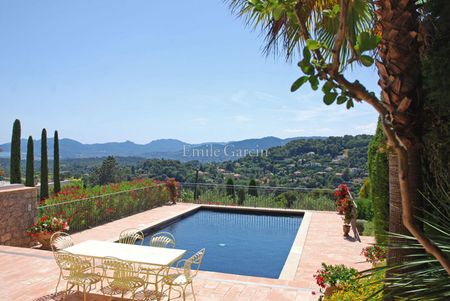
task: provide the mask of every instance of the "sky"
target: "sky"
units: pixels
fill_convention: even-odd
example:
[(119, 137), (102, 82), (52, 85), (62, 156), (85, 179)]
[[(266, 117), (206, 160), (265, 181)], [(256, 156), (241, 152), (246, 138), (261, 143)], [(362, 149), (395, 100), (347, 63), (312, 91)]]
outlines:
[[(71, 138), (84, 143), (97, 143), (128, 140), (138, 143), (147, 143), (155, 139), (173, 138), (192, 143), (239, 140), (249, 138), (275, 136), (283, 138), (302, 136), (341, 136), (347, 134), (374, 133), (377, 117), (375, 112), (368, 104), (357, 104), (350, 111), (339, 105), (325, 106), (320, 91), (313, 91), (306, 85), (294, 94), (290, 92), (291, 83), (302, 75), (295, 61), (287, 63), (283, 57), (265, 56), (262, 52), (264, 41), (260, 31), (245, 26), (244, 21), (233, 16), (224, 0), (160, 1), (136, 0), (131, 1), (113, 0), (68, 0), (52, 1), (18, 0), (12, 1), (0, 0), (0, 143), (10, 141), (13, 121), (17, 118), (21, 120), (23, 139), (31, 135), (38, 139), (42, 128), (46, 128), (50, 135), (57, 129), (61, 138)], [(371, 91), (379, 93), (376, 70), (372, 68), (358, 68), (347, 73), (348, 78), (360, 80)]]

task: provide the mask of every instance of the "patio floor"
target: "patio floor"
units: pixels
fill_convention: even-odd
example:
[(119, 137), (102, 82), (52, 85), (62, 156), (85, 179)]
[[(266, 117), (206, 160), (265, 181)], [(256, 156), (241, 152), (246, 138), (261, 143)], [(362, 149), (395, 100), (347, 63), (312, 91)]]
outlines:
[[(342, 221), (340, 216), (333, 212), (311, 211), (311, 218), (299, 264), (296, 269), (294, 280), (271, 279), (202, 271), (194, 281), (196, 296), (198, 301), (213, 301), (217, 300), (238, 301), (301, 301), (318, 300), (318, 288), (312, 276), (323, 262), (335, 264), (340, 263), (362, 270), (371, 267), (360, 254), (362, 248), (373, 242), (373, 237), (362, 237), (362, 243), (353, 241), (342, 236)], [(42, 250), (0, 246), (0, 300), (40, 301), (53, 300), (51, 296), (55, 288), (59, 273), (58, 269), (51, 252)], [(121, 229), (132, 227), (145, 228), (164, 220), (199, 207), (193, 204), (178, 204), (173, 206), (164, 206), (100, 226), (72, 235), (75, 243), (90, 239), (115, 241)], [(109, 300), (101, 295), (91, 294), (87, 300)], [(83, 300), (79, 295), (71, 295), (65, 300)], [(194, 300), (190, 293), (187, 299)]]

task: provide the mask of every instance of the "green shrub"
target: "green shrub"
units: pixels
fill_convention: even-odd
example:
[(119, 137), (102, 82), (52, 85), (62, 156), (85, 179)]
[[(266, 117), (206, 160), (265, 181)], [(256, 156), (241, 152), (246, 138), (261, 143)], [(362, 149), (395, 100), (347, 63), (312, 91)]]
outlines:
[(246, 197), (246, 192), (244, 188), (240, 188), (238, 191), (238, 204), (240, 205), (244, 204)]
[(232, 180), (231, 178), (227, 180), (226, 187), (226, 192), (227, 196), (231, 197), (233, 200), (235, 197), (235, 191), (233, 178)]
[(376, 241), (380, 244), (387, 242), (386, 241), (385, 233), (389, 230), (389, 171), (388, 158), (386, 152), (386, 142), (380, 120), (379, 120), (376, 132), (369, 145), (368, 156), (368, 163), (370, 184), (374, 218), (374, 228)]
[(374, 226), (373, 221), (366, 221), (364, 224), (364, 229), (363, 233), (360, 233), (361, 235), (366, 236), (374, 236)]
[(257, 197), (258, 195), (257, 184), (255, 180), (253, 179), (251, 180), (250, 180), (248, 189), (248, 193), (249, 195)]
[(362, 219), (367, 220), (369, 221), (373, 219), (374, 214), (372, 205), (372, 201), (368, 199), (363, 199), (361, 198), (356, 200), (357, 207), (358, 213), (358, 219)]
[(282, 193), (275, 198), (276, 202), (281, 203), (282, 203), (285, 208), (292, 208), (295, 202), (297, 201), (298, 197), (298, 193), (294, 191), (287, 191)]
[(366, 178), (363, 183), (363, 184), (360, 189), (358, 194), (359, 198), (369, 198), (370, 196), (370, 182), (369, 178)]

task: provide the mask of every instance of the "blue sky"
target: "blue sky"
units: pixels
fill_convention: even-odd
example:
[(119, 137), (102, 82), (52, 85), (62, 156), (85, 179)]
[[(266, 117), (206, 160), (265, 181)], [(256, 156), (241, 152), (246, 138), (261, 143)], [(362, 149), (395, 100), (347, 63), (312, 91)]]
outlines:
[[(349, 112), (342, 106), (322, 104), (322, 94), (303, 87), (297, 94), (289, 92), (290, 84), (302, 74), (295, 63), (286, 63), (284, 58), (265, 57), (262, 53), (263, 38), (259, 32), (245, 26), (243, 20), (232, 15), (223, 0), (162, 1), (78, 0), (44, 1), (0, 0), (0, 96), (0, 142), (10, 141), (12, 123), (16, 117), (22, 121), (22, 137), (32, 135), (37, 139), (43, 126), (51, 133), (58, 128), (61, 137), (71, 138), (87, 143), (131, 140), (139, 144), (162, 138), (175, 138), (193, 143), (211, 141), (227, 141), (266, 136), (284, 137), (373, 133), (377, 116), (373, 109), (366, 104), (358, 104)], [(375, 69), (360, 68), (348, 74), (350, 78), (357, 78), (372, 91), (379, 92)]]

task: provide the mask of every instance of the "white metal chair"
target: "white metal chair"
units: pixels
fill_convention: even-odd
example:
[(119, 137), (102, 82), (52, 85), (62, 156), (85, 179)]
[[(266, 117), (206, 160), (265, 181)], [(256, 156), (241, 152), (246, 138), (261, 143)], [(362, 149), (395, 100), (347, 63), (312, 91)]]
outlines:
[(125, 261), (112, 257), (107, 257), (102, 260), (102, 267), (103, 271), (102, 276), (102, 282), (105, 278), (108, 283), (108, 287), (104, 287), (102, 283), (102, 289), (102, 293), (109, 294), (111, 299), (113, 295), (118, 294), (122, 295), (121, 296), (122, 301), (126, 293), (131, 293), (132, 300), (135, 300), (136, 291), (140, 288), (144, 288), (145, 282), (143, 278), (139, 277), (139, 273), (132, 263)]
[(118, 242), (120, 243), (127, 244), (136, 244), (136, 243), (139, 239), (142, 246), (144, 240), (144, 236), (143, 232), (138, 229), (133, 228), (129, 228), (124, 230), (120, 233)]
[(149, 246), (156, 247), (166, 248), (170, 247), (171, 248), (175, 248), (176, 244), (175, 238), (174, 237), (171, 233), (167, 232), (159, 232), (153, 235), (152, 235), (149, 241)]
[[(205, 253), (205, 249), (201, 249), (196, 253), (188, 259), (184, 259), (179, 261), (176, 266), (176, 273), (169, 273), (163, 277), (163, 285), (168, 285), (168, 300), (171, 300), (171, 292), (174, 287), (179, 287), (181, 290), (180, 294), (177, 298), (181, 297), (186, 301), (186, 290), (189, 285), (191, 288), (194, 299), (195, 301), (195, 294), (193, 286), (193, 279), (197, 274), (203, 259)], [(181, 270), (180, 265), (183, 264), (183, 268)], [(195, 266), (195, 268), (192, 267)]]
[[(58, 265), (60, 269), (60, 277), (67, 281), (66, 288), (63, 295), (63, 301), (65, 298), (67, 293), (72, 287), (77, 286), (77, 291), (79, 291), (81, 286), (83, 290), (83, 300), (86, 301), (87, 296), (87, 292), (91, 290), (93, 285), (100, 282), (101, 278), (99, 274), (89, 272), (85, 272), (91, 269), (92, 267), (90, 262), (81, 258), (81, 257), (75, 255), (64, 251), (58, 251), (54, 253)], [(72, 286), (69, 288), (70, 284)], [(59, 279), (58, 284), (59, 286)]]

